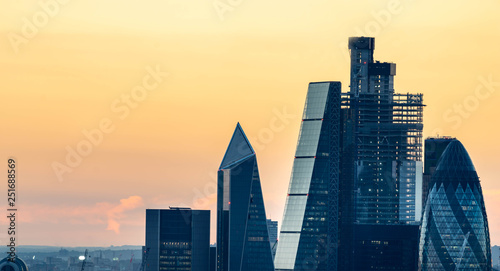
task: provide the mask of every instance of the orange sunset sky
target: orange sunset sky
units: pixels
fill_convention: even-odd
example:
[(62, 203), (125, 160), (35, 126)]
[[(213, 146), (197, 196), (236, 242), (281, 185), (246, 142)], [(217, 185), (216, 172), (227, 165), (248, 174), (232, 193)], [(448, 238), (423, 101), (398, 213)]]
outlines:
[[(308, 82), (314, 81), (342, 81), (344, 91), (348, 91), (349, 71), (347, 41), (350, 36), (372, 36), (376, 38), (375, 60), (397, 62), (396, 92), (423, 92), (426, 106), (424, 113), (424, 138), (438, 134), (458, 137), (467, 149), (481, 178), (490, 226), (492, 244), (500, 244), (499, 122), (500, 108), (500, 2), (496, 0), (471, 1), (361, 0), (270, 1), (229, 0), (0, 0), (0, 155), (6, 169), (8, 157), (16, 157), (19, 166), (18, 193), (18, 238), (21, 245), (85, 246), (144, 245), (145, 209), (181, 206), (212, 210), (212, 242), (215, 242), (215, 175), (236, 124), (240, 122), (257, 153), (267, 214), (269, 218), (281, 221)], [(96, 130), (103, 129), (102, 138), (95, 137), (95, 144), (85, 146), (85, 134)], [(6, 208), (7, 175), (0, 184), (0, 208)], [(85, 157), (67, 161), (68, 153), (78, 148), (85, 150)], [(7, 222), (4, 217), (0, 222), (0, 241), (6, 242)]]

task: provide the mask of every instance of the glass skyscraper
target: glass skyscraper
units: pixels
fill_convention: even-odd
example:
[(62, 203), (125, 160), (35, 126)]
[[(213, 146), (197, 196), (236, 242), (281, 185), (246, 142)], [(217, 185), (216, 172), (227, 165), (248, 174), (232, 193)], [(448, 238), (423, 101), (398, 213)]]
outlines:
[(249, 271), (253, 270), (266, 271), (273, 271), (274, 269), (264, 204), (256, 157), (255, 153), (241, 127), (238, 123), (225, 154), (218, 172), (217, 217), (217, 271)]
[(338, 203), (340, 111), (340, 102), (341, 86), (340, 82), (314, 82), (309, 85), (291, 177), (286, 202), (275, 261), (275, 270), (336, 270), (337, 259)]
[(143, 252), (148, 254), (143, 256), (146, 260), (145, 270), (185, 271), (209, 271), (210, 225), (210, 210), (192, 210), (188, 208), (171, 208), (169, 209), (146, 209), (146, 241), (145, 252)]
[(457, 140), (451, 140), (440, 158), (435, 171), (431, 178), (430, 187), (423, 217), (420, 235), (419, 262), (419, 270), (425, 271), (436, 270), (450, 271), (461, 270), (491, 270), (491, 253), (489, 231), (485, 207), (481, 187), (477, 173), (467, 152), (461, 143)]

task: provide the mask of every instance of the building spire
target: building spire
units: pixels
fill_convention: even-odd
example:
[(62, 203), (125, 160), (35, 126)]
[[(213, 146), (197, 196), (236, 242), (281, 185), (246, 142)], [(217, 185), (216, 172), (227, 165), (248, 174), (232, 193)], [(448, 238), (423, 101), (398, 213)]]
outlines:
[(241, 126), (239, 122), (238, 122), (232, 137), (225, 154), (219, 169), (222, 169), (238, 161), (251, 155), (255, 154), (255, 153)]

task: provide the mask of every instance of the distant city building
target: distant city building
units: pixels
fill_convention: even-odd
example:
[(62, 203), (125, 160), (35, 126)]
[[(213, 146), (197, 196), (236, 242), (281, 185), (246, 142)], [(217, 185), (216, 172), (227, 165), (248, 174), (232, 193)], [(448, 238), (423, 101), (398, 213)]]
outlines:
[(210, 235), (210, 210), (192, 210), (188, 208), (171, 208), (169, 209), (146, 209), (146, 243), (143, 257), (145, 257), (145, 270), (186, 271), (209, 271)]
[(217, 257), (218, 271), (248, 271), (252, 270), (267, 271), (274, 271), (271, 249), (266, 221), (266, 216), (257, 162), (255, 153), (241, 127), (238, 123), (220, 166), (218, 173), (217, 216)]
[(469, 156), (463, 145), (457, 140), (452, 140), (443, 152), (429, 185), (430, 189), (425, 206), (420, 235), (419, 262), (419, 270), (425, 271), (436, 270), (452, 271), (457, 270), (484, 270), (488, 271), (492, 269), (490, 241), (487, 217), (480, 183), (477, 173)]
[(267, 224), (269, 235), (270, 243), (272, 251), (273, 259), (274, 260), (275, 255), (277, 246), (278, 236), (278, 221), (274, 221), (270, 219), (267, 219)]
[(492, 257), (493, 267), (494, 269), (492, 270), (496, 270), (500, 269), (500, 247), (498, 246), (493, 246), (491, 249)]
[(405, 271), (417, 271), (418, 255), (419, 225), (413, 225), (373, 224), (369, 225), (365, 224), (355, 225), (355, 232), (356, 232), (354, 244), (357, 257), (354, 262), (352, 270), (382, 270)]
[(295, 156), (285, 206), (283, 218), (275, 260), (275, 270), (335, 270), (337, 264), (338, 196), (339, 164), (339, 136), (341, 82), (314, 82), (309, 84)]

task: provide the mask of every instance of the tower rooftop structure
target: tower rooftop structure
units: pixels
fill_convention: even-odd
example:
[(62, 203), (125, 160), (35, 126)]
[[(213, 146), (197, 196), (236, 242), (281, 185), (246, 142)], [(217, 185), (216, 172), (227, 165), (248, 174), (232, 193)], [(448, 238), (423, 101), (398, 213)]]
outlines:
[(220, 166), (219, 169), (225, 168), (230, 166), (235, 163), (252, 155), (256, 155), (240, 124), (238, 122), (229, 144)]

